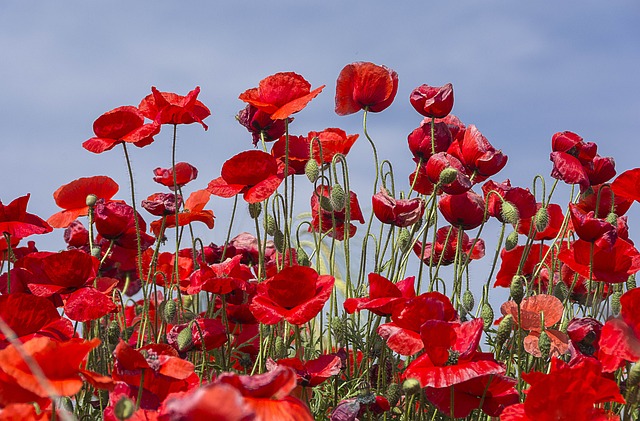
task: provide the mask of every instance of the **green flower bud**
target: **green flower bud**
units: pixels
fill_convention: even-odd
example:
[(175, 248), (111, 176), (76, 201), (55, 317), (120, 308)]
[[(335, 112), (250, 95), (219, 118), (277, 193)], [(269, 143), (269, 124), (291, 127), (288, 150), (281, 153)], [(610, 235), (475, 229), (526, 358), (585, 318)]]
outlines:
[(486, 302), (482, 305), (481, 314), (481, 316), (483, 320), (483, 328), (486, 332), (492, 325), (494, 320), (494, 312), (490, 304)]
[(611, 303), (610, 301), (611, 309), (612, 311), (615, 316), (619, 315), (621, 310), (621, 306), (620, 299), (622, 295), (622, 292), (614, 292), (611, 297)]
[(327, 212), (333, 212), (334, 208), (333, 208), (331, 200), (327, 197), (323, 196), (319, 196), (319, 204), (322, 210), (326, 211)]
[(542, 359), (547, 359), (549, 357), (551, 348), (551, 342), (550, 338), (546, 332), (547, 331), (542, 331), (540, 334), (539, 338), (538, 347), (542, 355)]
[(398, 236), (397, 245), (400, 251), (404, 253), (408, 251), (411, 244), (411, 235), (408, 229), (404, 228), (402, 228), (399, 233)]
[(107, 328), (106, 334), (108, 342), (112, 344), (117, 344), (119, 340), (121, 331), (118, 323), (116, 320), (112, 320), (109, 324)]
[(275, 355), (277, 359), (284, 358), (286, 358), (287, 354), (286, 344), (285, 346), (284, 340), (281, 336), (277, 336), (275, 339), (274, 344), (274, 349)]
[(569, 292), (567, 287), (565, 283), (561, 281), (560, 281), (554, 286), (553, 291), (553, 295), (561, 301), (564, 301), (567, 297)]
[(514, 225), (518, 223), (519, 219), (519, 213), (517, 208), (511, 203), (506, 200), (502, 202), (501, 216), (503, 221), (506, 223)]
[(629, 371), (628, 377), (627, 380), (627, 387), (631, 387), (638, 386), (640, 383), (640, 361), (634, 364)]
[(391, 407), (395, 407), (399, 402), (402, 395), (402, 391), (400, 387), (397, 383), (390, 383), (387, 387), (385, 395)]
[(525, 278), (521, 275), (514, 275), (510, 287), (510, 292), (511, 296), (517, 305), (521, 303), (524, 296), (524, 284)]
[(636, 279), (635, 274), (633, 274), (629, 276), (626, 282), (627, 290), (630, 290), (636, 288)]
[(163, 315), (163, 319), (165, 323), (169, 324), (174, 323), (178, 308), (177, 303), (173, 300), (168, 300), (164, 302)]
[(536, 213), (534, 217), (534, 222), (536, 230), (540, 232), (544, 231), (547, 227), (549, 223), (549, 213), (546, 207), (541, 207)]
[(311, 264), (309, 257), (305, 250), (300, 246), (298, 246), (296, 251), (296, 255), (297, 259), (299, 265), (309, 267)]
[(618, 216), (613, 212), (609, 212), (605, 220), (609, 223), (615, 227), (617, 226), (617, 220)]
[(176, 340), (178, 346), (178, 350), (182, 352), (190, 348), (193, 344), (193, 336), (191, 327), (192, 326), (188, 325), (178, 333)]
[(463, 294), (462, 300), (462, 304), (464, 308), (467, 312), (471, 312), (472, 311), (475, 304), (474, 296), (470, 290), (466, 290)]
[(259, 201), (258, 203), (250, 203), (248, 206), (249, 213), (251, 218), (253, 219), (257, 219), (260, 215), (262, 210), (262, 205)]
[(269, 236), (273, 236), (276, 230), (276, 223), (275, 219), (271, 214), (267, 214), (266, 217), (264, 224), (265, 231)]
[(283, 253), (285, 249), (285, 240), (284, 233), (280, 230), (278, 228), (274, 234), (274, 243), (275, 247), (278, 252)]
[(342, 186), (338, 184), (336, 184), (331, 188), (330, 201), (333, 209), (337, 211), (342, 211), (345, 206), (345, 192)]
[(181, 294), (183, 308), (184, 307), (188, 307), (187, 308), (191, 306), (193, 302), (193, 298), (191, 295), (183, 294), (182, 296)]
[(512, 315), (508, 314), (508, 315), (504, 316), (498, 326), (496, 337), (496, 346), (502, 346), (510, 336), (513, 328), (514, 322)]
[(89, 207), (93, 207), (96, 203), (98, 199), (96, 195), (92, 194), (89, 194), (86, 198), (86, 205)]
[(114, 410), (114, 414), (118, 420), (126, 420), (132, 417), (135, 412), (135, 405), (132, 400), (127, 397), (123, 396), (116, 404)]
[(518, 234), (516, 231), (512, 231), (506, 238), (505, 243), (505, 248), (508, 252), (509, 251), (513, 249), (517, 246), (518, 242)]
[(418, 380), (413, 378), (409, 378), (404, 381), (402, 385), (402, 388), (406, 395), (413, 395), (419, 393), (422, 389), (419, 381)]
[(100, 247), (94, 246), (91, 250), (91, 255), (99, 260), (101, 257), (102, 252)]
[(439, 177), (439, 184), (445, 184), (443, 185), (449, 184), (456, 180), (458, 172), (455, 168), (451, 167), (450, 167), (443, 169)]
[(305, 165), (305, 174), (311, 183), (315, 183), (319, 176), (320, 172), (318, 164), (316, 160), (312, 158), (310, 159), (309, 159)]

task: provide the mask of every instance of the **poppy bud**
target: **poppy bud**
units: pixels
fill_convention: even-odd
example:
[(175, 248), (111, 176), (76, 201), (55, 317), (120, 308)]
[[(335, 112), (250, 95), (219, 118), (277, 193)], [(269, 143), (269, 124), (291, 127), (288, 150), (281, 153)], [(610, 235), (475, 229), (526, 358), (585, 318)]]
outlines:
[(168, 324), (174, 322), (176, 314), (177, 314), (177, 303), (173, 300), (169, 300), (164, 302), (163, 314), (163, 318), (164, 322)]
[(135, 405), (132, 400), (127, 397), (123, 396), (116, 404), (114, 410), (114, 414), (118, 420), (126, 420), (132, 417), (135, 412)]
[(448, 168), (443, 169), (439, 177), (439, 184), (449, 184), (456, 180), (458, 172), (455, 168), (451, 167), (446, 167)]
[(547, 359), (549, 356), (551, 348), (551, 340), (545, 330), (540, 333), (538, 346), (541, 353), (543, 359)]
[(470, 290), (466, 290), (463, 295), (462, 300), (462, 304), (465, 310), (468, 312), (472, 311), (473, 308), (475, 303), (474, 301), (474, 297), (471, 291)]
[(296, 254), (297, 260), (299, 265), (309, 267), (311, 264), (309, 257), (305, 250), (300, 246), (297, 247)]
[(612, 294), (611, 298), (611, 302), (610, 302), (612, 313), (616, 316), (620, 314), (621, 308), (620, 299), (622, 295), (622, 292), (617, 291)]
[(193, 302), (193, 298), (191, 295), (183, 294), (182, 296), (181, 294), (182, 303), (183, 307), (190, 307)]
[(99, 259), (101, 258), (101, 248), (96, 246), (94, 246), (91, 250), (91, 255), (96, 258)]
[(177, 336), (176, 341), (179, 351), (182, 352), (190, 348), (193, 344), (193, 336), (192, 331), (190, 325), (188, 325), (183, 329), (181, 330)]
[(407, 379), (403, 382), (402, 388), (406, 395), (412, 395), (416, 394), (420, 392), (421, 388), (420, 382), (417, 379), (411, 378)]
[(629, 276), (626, 282), (627, 290), (630, 290), (636, 288), (636, 281), (635, 274), (633, 274)]
[(503, 201), (501, 209), (501, 216), (504, 222), (510, 224), (514, 225), (518, 223), (519, 219), (519, 213), (517, 208), (511, 203), (507, 201)]
[(563, 319), (560, 325), (559, 330), (564, 333), (566, 334), (568, 330), (569, 319)]
[(614, 226), (614, 227), (617, 226), (617, 220), (618, 216), (613, 212), (610, 212), (606, 217), (606, 222), (607, 222)]
[(398, 247), (403, 253), (408, 251), (411, 244), (411, 236), (409, 231), (405, 228), (400, 230), (398, 237), (397, 243)]
[(544, 231), (547, 227), (549, 223), (549, 213), (546, 207), (541, 207), (536, 213), (534, 217), (534, 221), (535, 225), (537, 231), (540, 232)]
[(510, 292), (511, 296), (515, 302), (519, 305), (524, 297), (524, 277), (521, 275), (515, 275), (512, 280), (510, 287)]
[(563, 301), (567, 298), (568, 293), (568, 289), (565, 283), (561, 281), (554, 286), (553, 291), (553, 295), (560, 300)]
[(518, 234), (515, 230), (509, 234), (505, 240), (505, 247), (506, 251), (509, 251), (513, 249), (517, 246), (518, 242)]
[(395, 407), (398, 403), (402, 395), (402, 392), (400, 386), (396, 383), (390, 383), (387, 388), (385, 395), (391, 407)]
[(334, 208), (333, 208), (331, 200), (328, 197), (324, 196), (320, 196), (319, 198), (319, 202), (321, 209), (327, 212), (333, 212)]
[(509, 315), (504, 316), (498, 326), (496, 337), (496, 346), (502, 346), (510, 336), (514, 324), (512, 315), (508, 314)]
[(636, 362), (633, 366), (629, 371), (629, 372), (627, 380), (627, 387), (634, 387), (640, 384), (640, 362)]
[(259, 201), (255, 203), (249, 203), (248, 208), (250, 216), (252, 219), (256, 219), (260, 216), (262, 209), (262, 205)]
[(481, 316), (483, 320), (483, 328), (486, 332), (492, 325), (494, 320), (494, 312), (490, 304), (486, 302), (482, 305)]
[(335, 184), (331, 190), (330, 198), (331, 204), (334, 210), (339, 211), (343, 210), (345, 206), (345, 192), (341, 185)]
[(276, 228), (276, 223), (275, 219), (271, 214), (267, 214), (264, 224), (265, 231), (267, 235), (273, 236), (275, 234)]
[(96, 195), (92, 194), (89, 194), (86, 198), (86, 205), (89, 207), (93, 207), (96, 203), (98, 199)]
[(284, 343), (284, 339), (280, 336), (277, 336), (275, 340), (274, 347), (275, 356), (279, 359), (280, 358), (286, 358), (287, 356), (287, 351), (286, 347)]
[(278, 228), (274, 234), (274, 243), (275, 247), (278, 252), (283, 253), (285, 248), (285, 240), (283, 232), (280, 230)]
[(306, 164), (304, 170), (306, 175), (310, 182), (315, 183), (318, 178), (320, 173), (318, 164), (314, 158), (308, 160)]
[(117, 344), (119, 340), (120, 336), (120, 329), (119, 325), (116, 320), (112, 320), (107, 328), (107, 330), (106, 334), (108, 342), (112, 344)]

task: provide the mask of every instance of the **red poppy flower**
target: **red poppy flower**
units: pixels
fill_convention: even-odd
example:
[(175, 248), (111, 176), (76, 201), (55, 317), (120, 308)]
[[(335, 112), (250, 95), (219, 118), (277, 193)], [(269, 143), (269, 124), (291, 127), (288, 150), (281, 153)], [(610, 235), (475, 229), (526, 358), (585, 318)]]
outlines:
[(144, 98), (139, 105), (138, 108), (143, 115), (158, 124), (191, 124), (196, 122), (201, 124), (206, 131), (209, 127), (202, 121), (211, 114), (210, 110), (201, 102), (197, 98), (201, 88), (197, 87), (185, 96), (167, 92), (160, 92), (155, 87), (151, 87), (152, 93)]
[[(227, 334), (227, 330), (220, 320), (216, 319), (198, 317), (188, 323), (175, 325), (167, 334), (167, 343), (172, 346), (184, 356), (189, 351), (193, 350), (200, 351), (205, 350), (209, 351), (220, 347), (226, 343), (228, 339)], [(178, 336), (183, 329), (190, 329), (192, 339), (186, 347), (182, 347), (178, 340)]]
[[(502, 213), (502, 202), (503, 200), (511, 204), (516, 209), (518, 222), (522, 219), (528, 219), (534, 216), (537, 210), (536, 201), (532, 193), (527, 189), (511, 186), (510, 180), (507, 179), (505, 182), (499, 184), (491, 180), (485, 182), (482, 188), (488, 209), (489, 215), (496, 218), (501, 222), (505, 223)], [(490, 194), (491, 191), (496, 192)]]
[(134, 214), (138, 221), (140, 232), (140, 237), (142, 250), (144, 251), (154, 243), (155, 239), (146, 233), (146, 224), (142, 217), (130, 206), (121, 202), (106, 202), (102, 199), (99, 199), (94, 206), (94, 220), (96, 230), (102, 238), (114, 241), (116, 245), (129, 249), (137, 249), (137, 243), (136, 226), (134, 218)]
[(600, 218), (606, 218), (610, 212), (614, 212), (616, 215), (621, 216), (625, 214), (633, 203), (633, 198), (625, 196), (616, 185), (616, 180), (610, 185), (596, 185), (587, 190), (580, 195), (579, 200), (576, 205), (585, 212), (594, 212), (595, 217)]
[(455, 195), (443, 195), (438, 202), (438, 208), (446, 220), (452, 225), (464, 230), (468, 230), (473, 229), (479, 226), (486, 220), (485, 205), (484, 199), (471, 190), (464, 193)]
[[(421, 242), (417, 241), (413, 248), (417, 256), (427, 265), (442, 265), (446, 266), (454, 263), (456, 250), (458, 249), (458, 228), (451, 226), (446, 226), (438, 229), (436, 233), (436, 241), (435, 246), (431, 243), (427, 243), (423, 246)], [(475, 239), (471, 240), (467, 234), (463, 232), (460, 249), (464, 257), (472, 260), (476, 260), (485, 256), (485, 244), (483, 239)]]
[(311, 85), (301, 76), (292, 72), (281, 72), (270, 76), (260, 81), (259, 86), (246, 91), (239, 96), (239, 99), (271, 115), (271, 119), (276, 120), (287, 119), (290, 115), (300, 111), (314, 98), (323, 90), (324, 85), (311, 91)]
[(275, 158), (268, 153), (257, 150), (251, 150), (240, 153), (229, 159), (223, 164), (221, 177), (213, 180), (208, 184), (207, 190), (214, 195), (227, 198), (243, 192), (245, 201), (252, 203), (260, 202), (271, 196), (277, 189), (284, 178), (284, 171)]
[(572, 366), (553, 357), (551, 364), (551, 368), (548, 374), (537, 372), (522, 373), (522, 378), (532, 386), (526, 391), (527, 395), (524, 404), (517, 404), (507, 407), (503, 412), (500, 419), (506, 421), (526, 421), (549, 420), (569, 421), (573, 420), (600, 421), (615, 419), (612, 414), (607, 414), (601, 404), (608, 402), (625, 403), (616, 381), (603, 376), (600, 364), (594, 359), (585, 359)]
[(349, 298), (344, 301), (344, 308), (349, 314), (366, 309), (377, 315), (384, 316), (390, 316), (396, 302), (403, 302), (416, 296), (414, 285), (415, 277), (409, 277), (401, 281), (394, 283), (378, 274), (374, 273), (368, 274), (369, 288), (369, 297), (361, 298)]
[[(440, 152), (431, 156), (426, 163), (425, 168), (426, 175), (431, 183), (439, 187), (437, 194), (444, 193), (455, 195), (464, 193), (471, 189), (472, 183), (469, 177), (466, 173), (466, 169), (460, 161), (455, 157), (444, 152)], [(456, 171), (456, 177), (451, 181), (446, 183), (441, 180), (442, 171), (452, 169)]]
[[(213, 229), (215, 221), (213, 211), (204, 208), (209, 201), (211, 194), (209, 190), (198, 190), (191, 193), (188, 199), (185, 201), (184, 208), (178, 215), (177, 226), (184, 226), (196, 221), (203, 222), (209, 229)], [(167, 216), (164, 219), (164, 228), (171, 228), (176, 226), (176, 218), (175, 213), (165, 215)], [(160, 230), (162, 226), (162, 218), (161, 220), (153, 221), (150, 225), (151, 230), (157, 238), (160, 234)]]
[(153, 137), (160, 132), (160, 125), (156, 123), (144, 124), (144, 114), (132, 106), (122, 106), (109, 111), (98, 118), (93, 125), (93, 129), (96, 136), (86, 141), (82, 144), (83, 148), (94, 153), (101, 153), (110, 150), (120, 143), (132, 143), (138, 147), (143, 147), (149, 145), (154, 141)]
[(428, 320), (422, 325), (420, 333), (426, 352), (410, 363), (403, 374), (403, 378), (413, 378), (418, 380), (422, 387), (443, 388), (458, 384), (481, 376), (504, 373), (504, 368), (494, 360), (493, 354), (483, 354), (478, 351), (483, 329), (483, 321), (480, 317), (471, 321), (462, 323), (439, 320)]
[(538, 346), (539, 338), (542, 328), (542, 318), (544, 318), (544, 329), (551, 341), (551, 346), (550, 355), (561, 355), (568, 351), (569, 347), (568, 345), (569, 339), (566, 334), (556, 329), (550, 328), (561, 320), (564, 310), (563, 304), (557, 297), (550, 295), (540, 294), (524, 298), (521, 303), (519, 310), (517, 304), (513, 301), (508, 301), (502, 304), (501, 311), (503, 315), (509, 314), (513, 317), (516, 324), (529, 333), (524, 339), (524, 349), (529, 353), (537, 357), (541, 357), (542, 355)]
[[(191, 181), (196, 179), (198, 174), (197, 168), (186, 162), (180, 162), (175, 164), (175, 184), (177, 187), (181, 187)], [(167, 168), (167, 169), (158, 167), (154, 169), (154, 181), (168, 187), (173, 191), (174, 189), (174, 173), (173, 168)]]
[[(611, 184), (611, 188), (615, 194), (616, 199), (620, 197), (630, 200), (640, 201), (640, 168), (636, 168), (634, 169), (628, 170), (619, 175)], [(624, 213), (615, 212), (620, 215)]]
[[(600, 347), (599, 346), (599, 342), (603, 325), (601, 322), (593, 318), (586, 317), (584, 318), (573, 318), (569, 323), (567, 327), (567, 333), (570, 339), (573, 350), (581, 355), (593, 357), (598, 357)], [(572, 359), (576, 357), (573, 355)]]
[(332, 292), (335, 278), (328, 275), (320, 275), (312, 268), (301, 266), (291, 266), (283, 269), (276, 275), (259, 284), (257, 293), (249, 307), (258, 321), (265, 324), (276, 324), (284, 319), (290, 323), (296, 325), (304, 324), (316, 316), (322, 309)]
[[(58, 396), (71, 396), (80, 391), (84, 383), (81, 375), (84, 371), (81, 367), (82, 362), (90, 351), (99, 345), (100, 339), (94, 339), (90, 341), (73, 338), (65, 342), (58, 342), (46, 337), (38, 337), (25, 342), (22, 346), (22, 351), (29, 355), (41, 369), (51, 388)], [(11, 403), (26, 402), (19, 397), (35, 396), (38, 400), (49, 397), (49, 391), (32, 371), (24, 360), (22, 354), (11, 344), (0, 352), (0, 391), (5, 392), (0, 394), (0, 405), (6, 405)], [(64, 354), (64, 358), (59, 357)]]
[(220, 421), (247, 421), (255, 419), (255, 412), (245, 400), (239, 390), (228, 384), (215, 382), (198, 387), (184, 393), (175, 393), (168, 397), (164, 403), (161, 412), (161, 417), (165, 415), (168, 419), (181, 420), (187, 420), (208, 419)]
[[(532, 222), (534, 221), (534, 217), (526, 218), (521, 218), (520, 223), (518, 226), (518, 233), (529, 236), (533, 232), (533, 239), (537, 241), (542, 240), (554, 240), (560, 231), (564, 220), (564, 213), (562, 209), (559, 205), (552, 203), (546, 205), (546, 207), (549, 218), (547, 225), (543, 231), (539, 231), (535, 230), (535, 226), (532, 227)], [(542, 207), (542, 203), (538, 202), (536, 205), (536, 213)], [(530, 231), (533, 227), (534, 231)]]
[[(142, 207), (154, 216), (160, 216), (175, 215), (177, 205), (179, 209), (182, 205), (182, 198), (172, 193), (154, 193), (146, 199), (142, 201)], [(151, 225), (153, 231), (153, 222)], [(176, 198), (178, 203), (176, 205)]]
[(413, 173), (409, 175), (409, 183), (417, 193), (426, 195), (430, 195), (434, 191), (435, 185), (430, 180), (426, 172), (426, 164), (421, 164), (423, 165), (418, 165), (416, 169)]
[(350, 238), (355, 235), (357, 228), (349, 221), (358, 220), (361, 224), (365, 222), (356, 194), (353, 192), (349, 192), (350, 220), (346, 220), (346, 208), (339, 211), (326, 211), (320, 204), (320, 197), (329, 198), (331, 194), (331, 188), (323, 185), (317, 187), (315, 193), (311, 196), (312, 219), (312, 225), (308, 231), (322, 232), (333, 238), (342, 241), (347, 234)]
[(515, 387), (516, 381), (511, 378), (498, 374), (482, 375), (446, 388), (434, 388), (428, 387), (424, 389), (427, 399), (445, 414), (451, 414), (451, 407), (453, 403), (453, 414), (455, 418), (468, 417), (474, 409), (480, 409), (486, 414), (492, 417), (498, 417), (505, 407), (519, 403), (519, 395)]
[[(167, 252), (160, 252), (157, 256), (153, 266), (154, 272), (153, 280), (159, 286), (168, 286), (176, 283), (175, 278), (175, 270), (176, 258), (175, 253)], [(178, 267), (179, 285), (184, 292), (189, 284), (189, 278), (193, 272), (194, 264), (191, 256), (184, 256), (178, 255)], [(147, 271), (151, 269), (152, 258), (154, 253), (150, 248), (142, 254), (143, 274), (144, 278), (150, 278)]]
[(579, 238), (587, 242), (594, 242), (600, 240), (598, 245), (612, 247), (617, 238), (617, 233), (616, 228), (610, 223), (603, 219), (596, 218), (593, 212), (585, 212), (579, 207), (573, 204), (569, 204), (569, 208), (573, 230)]
[[(284, 135), (286, 128), (285, 119), (273, 120), (270, 114), (259, 109), (249, 103), (244, 109), (239, 112), (236, 118), (241, 125), (243, 126), (252, 134), (254, 147), (262, 138), (265, 142), (274, 141)], [(292, 122), (294, 118), (289, 118), (288, 123)]]
[(333, 355), (320, 355), (318, 358), (304, 362), (297, 358), (289, 358), (281, 359), (276, 362), (268, 358), (266, 365), (268, 371), (272, 371), (279, 366), (284, 366), (292, 368), (296, 373), (298, 385), (305, 387), (314, 387), (322, 383), (329, 378), (340, 373), (342, 366), (340, 357)]
[(209, 265), (205, 264), (201, 264), (200, 268), (191, 275), (187, 289), (187, 293), (191, 295), (196, 294), (201, 291), (211, 292), (215, 294), (227, 294), (237, 288), (243, 288), (247, 281), (254, 278), (253, 274), (248, 266), (241, 264), (242, 255), (237, 255), (232, 258), (226, 259), (223, 263)]
[(386, 342), (388, 347), (401, 355), (409, 356), (415, 354), (425, 347), (420, 335), (420, 328), (427, 320), (438, 320), (451, 321), (457, 319), (457, 314), (448, 297), (438, 292), (423, 293), (415, 298), (394, 302), (391, 318), (392, 322), (383, 324), (378, 327), (377, 332)]
[(335, 110), (338, 115), (348, 115), (363, 110), (374, 112), (380, 112), (390, 106), (394, 99), (398, 88), (398, 76), (396, 72), (386, 67), (368, 62), (355, 62), (345, 66), (339, 74), (336, 85)]
[(382, 223), (389, 224), (399, 227), (407, 227), (412, 225), (422, 218), (424, 211), (424, 202), (421, 198), (407, 199), (396, 199), (390, 196), (387, 190), (382, 186), (379, 192), (372, 196), (372, 201), (373, 211), (375, 215)]
[(441, 87), (434, 87), (424, 84), (413, 90), (410, 96), (410, 102), (416, 111), (426, 117), (433, 118), (444, 118), (452, 111), (454, 101), (453, 88), (452, 83), (448, 83)]
[(427, 161), (433, 154), (447, 151), (452, 141), (452, 135), (448, 125), (442, 121), (434, 122), (433, 130), (434, 134), (433, 141), (431, 137), (431, 119), (425, 118), (421, 123), (419, 127), (413, 130), (408, 136), (408, 142), (409, 148), (416, 162), (422, 159), (423, 163)]
[[(34, 234), (44, 234), (52, 231), (53, 229), (50, 225), (38, 216), (26, 212), (27, 204), (31, 194), (17, 198), (7, 205), (4, 205), (0, 200), (0, 233), (8, 233), (12, 239), (21, 239)], [(3, 237), (2, 240), (6, 247), (6, 242)]]
[[(494, 287), (504, 287), (509, 288), (513, 278), (517, 273), (528, 278), (535, 272), (539, 265), (546, 265), (551, 268), (551, 256), (547, 255), (550, 246), (534, 243), (529, 250), (522, 263), (523, 254), (526, 250), (526, 246), (518, 246), (508, 251), (504, 247), (501, 252), (501, 265), (497, 275)], [(543, 262), (542, 259), (546, 255), (548, 256)]]
[(64, 210), (51, 216), (47, 221), (53, 228), (64, 228), (68, 226), (78, 217), (87, 215), (89, 207), (86, 205), (87, 196), (93, 194), (99, 199), (109, 200), (119, 191), (119, 186), (114, 180), (107, 176), (96, 176), (92, 177), (80, 178), (60, 187), (54, 192), (53, 196), (56, 204)]
[(476, 183), (481, 182), (494, 175), (504, 168), (508, 160), (507, 156), (503, 154), (501, 150), (496, 150), (474, 125), (469, 125), (464, 132), (464, 136), (462, 141), (457, 141), (452, 143), (447, 152), (460, 160), (467, 169), (467, 173), (470, 174), (471, 182)]
[[(602, 328), (599, 342), (600, 350), (607, 354), (630, 362), (634, 362), (640, 359), (640, 316), (637, 310), (640, 303), (640, 289), (635, 288), (626, 292), (621, 296), (620, 301), (621, 308), (619, 317), (609, 319)], [(613, 367), (614, 370), (619, 367)]]
[(347, 155), (353, 145), (359, 136), (358, 134), (348, 136), (344, 130), (337, 128), (328, 128), (320, 132), (310, 131), (307, 137), (308, 143), (311, 143), (313, 150), (313, 156), (320, 165), (332, 162), (334, 156), (337, 154)]
[(557, 258), (574, 271), (588, 279), (592, 277), (593, 280), (608, 283), (618, 283), (625, 282), (629, 276), (640, 270), (640, 254), (634, 246), (625, 240), (618, 238), (615, 242), (612, 247), (607, 246), (603, 247), (597, 243), (590, 243), (580, 239), (573, 242), (570, 247), (561, 251)]

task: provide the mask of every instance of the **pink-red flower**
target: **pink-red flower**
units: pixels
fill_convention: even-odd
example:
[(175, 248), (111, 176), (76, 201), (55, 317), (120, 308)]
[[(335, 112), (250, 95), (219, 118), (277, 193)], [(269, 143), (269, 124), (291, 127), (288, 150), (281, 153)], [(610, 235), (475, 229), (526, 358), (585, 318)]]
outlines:
[[(436, 244), (426, 243), (424, 245), (419, 241), (416, 242), (413, 249), (417, 256), (427, 265), (442, 265), (446, 266), (454, 263), (455, 259), (456, 250), (458, 250), (459, 235), (459, 229), (452, 226), (446, 226), (438, 229), (436, 233)], [(485, 244), (483, 239), (470, 239), (466, 233), (462, 232), (461, 243), (459, 247), (464, 259), (476, 260), (485, 256)]]
[(200, 101), (196, 99), (200, 92), (199, 86), (189, 92), (185, 97), (174, 93), (158, 91), (155, 87), (152, 87), (152, 93), (144, 98), (139, 105), (138, 108), (143, 115), (158, 124), (191, 124), (196, 122), (201, 124), (204, 129), (209, 129), (203, 120), (211, 114), (210, 110)]
[[(270, 114), (259, 109), (249, 103), (245, 108), (240, 111), (236, 117), (239, 123), (247, 129), (252, 135), (254, 147), (261, 139), (266, 142), (277, 140), (284, 134), (286, 129), (285, 119), (273, 120)], [(293, 121), (293, 118), (289, 118), (287, 122)]]
[(347, 219), (346, 209), (329, 211), (322, 207), (320, 200), (329, 200), (332, 189), (324, 185), (317, 187), (315, 193), (311, 196), (312, 219), (312, 224), (309, 230), (324, 233), (331, 237), (341, 241), (347, 236), (350, 238), (356, 233), (357, 228), (350, 222), (355, 220), (364, 223), (364, 218), (355, 193), (349, 191), (349, 219)]
[(267, 360), (267, 370), (272, 371), (280, 366), (290, 367), (296, 371), (298, 385), (305, 387), (314, 387), (322, 383), (329, 378), (340, 373), (342, 366), (340, 357), (333, 355), (320, 355), (319, 357), (305, 362), (296, 357), (281, 359), (276, 362), (270, 359)]
[(465, 129), (463, 139), (452, 143), (447, 152), (460, 160), (466, 168), (472, 182), (475, 183), (481, 182), (496, 174), (505, 167), (508, 157), (503, 154), (501, 150), (496, 150), (479, 130), (475, 125), (470, 125)]
[(267, 77), (260, 82), (258, 87), (247, 90), (239, 96), (239, 99), (271, 115), (271, 120), (280, 120), (288, 118), (290, 115), (300, 111), (314, 98), (323, 90), (324, 85), (311, 91), (311, 85), (301, 76), (292, 72), (281, 72)]
[(362, 109), (373, 112), (380, 112), (390, 106), (394, 99), (398, 88), (398, 76), (396, 72), (386, 67), (368, 62), (355, 62), (345, 66), (338, 77), (336, 85), (335, 110), (338, 115), (346, 115), (355, 113)]
[(160, 132), (160, 125), (155, 122), (147, 124), (144, 123), (144, 114), (136, 108), (132, 106), (123, 106), (114, 109), (100, 116), (93, 124), (93, 129), (96, 136), (84, 142), (82, 146), (87, 150), (94, 153), (101, 153), (109, 150), (121, 143), (131, 143), (138, 147), (145, 147), (153, 142), (153, 137)]
[(444, 118), (452, 111), (454, 101), (453, 88), (452, 83), (448, 83), (441, 87), (435, 87), (424, 84), (413, 90), (410, 96), (410, 102), (417, 112), (426, 117), (433, 118)]
[[(173, 213), (165, 214), (164, 225), (164, 229), (179, 226), (184, 226), (196, 221), (203, 222), (209, 229), (213, 229), (215, 217), (212, 210), (204, 209), (209, 201), (211, 194), (208, 190), (197, 190), (192, 192), (185, 202), (183, 210), (178, 213), (178, 220), (176, 224), (175, 208)], [(157, 220), (150, 223), (150, 228), (156, 237), (160, 235), (160, 230), (162, 226), (162, 220)]]
[(467, 230), (473, 229), (479, 226), (485, 221), (487, 216), (485, 212), (485, 203), (483, 198), (471, 190), (464, 193), (455, 195), (443, 195), (438, 203), (438, 207), (444, 218), (452, 225), (460, 229)]
[(407, 199), (396, 199), (389, 195), (389, 192), (382, 186), (379, 192), (372, 196), (373, 211), (375, 215), (382, 223), (389, 224), (400, 227), (407, 227), (412, 225), (422, 218), (425, 208), (424, 202), (421, 198)]
[(361, 298), (349, 298), (345, 300), (344, 305), (345, 310), (350, 314), (365, 309), (370, 311), (375, 314), (382, 316), (391, 316), (395, 303), (399, 302), (403, 302), (416, 296), (414, 285), (415, 277), (409, 277), (396, 283), (394, 283), (380, 275), (375, 273), (368, 274), (369, 288), (369, 297)]
[[(180, 162), (175, 164), (175, 186), (180, 187), (197, 178), (198, 172), (197, 168), (186, 162)], [(154, 181), (168, 187), (173, 191), (174, 189), (174, 168), (161, 168), (159, 167), (154, 169)]]

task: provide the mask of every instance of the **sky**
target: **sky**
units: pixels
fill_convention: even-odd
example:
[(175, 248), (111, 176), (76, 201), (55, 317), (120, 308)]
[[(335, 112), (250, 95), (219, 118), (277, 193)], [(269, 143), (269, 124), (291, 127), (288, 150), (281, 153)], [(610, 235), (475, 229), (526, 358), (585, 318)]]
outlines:
[[(201, 172), (192, 188), (204, 188), (209, 181), (219, 176), (222, 163), (234, 154), (252, 148), (250, 134), (234, 120), (243, 105), (238, 95), (272, 73), (291, 70), (304, 76), (314, 88), (324, 84), (326, 89), (296, 116), (291, 128), (292, 135), (337, 126), (350, 133), (362, 133), (362, 113), (340, 118), (333, 112), (336, 76), (348, 62), (369, 61), (392, 68), (399, 74), (399, 90), (394, 104), (384, 112), (370, 116), (369, 129), (381, 158), (393, 161), (398, 189), (407, 190), (407, 175), (414, 169), (406, 137), (422, 120), (407, 101), (412, 89), (422, 84), (438, 85), (453, 82), (455, 95), (454, 113), (466, 124), (475, 124), (494, 146), (509, 156), (509, 164), (495, 179), (511, 179), (512, 184), (529, 188), (535, 174), (543, 175), (549, 184), (551, 137), (555, 132), (570, 130), (598, 144), (600, 156), (614, 156), (618, 172), (640, 166), (640, 77), (640, 4), (636, 0), (536, 2), (458, 0), (454, 2), (356, 0), (296, 1), (78, 1), (40, 2), (27, 0), (0, 2), (0, 155), (3, 163), (0, 199), (5, 203), (30, 192), (29, 211), (46, 219), (58, 210), (51, 194), (60, 186), (80, 177), (108, 174), (121, 185), (117, 198), (129, 200), (128, 178), (121, 147), (96, 156), (81, 147), (82, 142), (93, 136), (92, 124), (101, 114), (121, 105), (137, 105), (154, 87), (183, 95), (200, 85), (200, 100), (212, 110), (206, 133), (199, 125), (179, 126), (177, 160), (193, 163)], [(131, 150), (138, 199), (162, 190), (152, 180), (152, 168), (171, 166), (171, 130), (165, 127), (150, 147)], [(348, 156), (354, 188), (364, 208), (369, 208), (372, 172), (370, 147), (362, 135)], [(205, 240), (219, 242), (224, 238), (230, 201), (213, 198), (208, 207), (218, 216), (215, 230), (204, 234)], [(62, 229), (35, 239), (40, 249), (63, 249)], [(640, 212), (638, 204), (629, 211), (632, 237), (640, 232)], [(569, 198), (559, 195), (556, 200), (564, 206)], [(240, 217), (239, 228), (248, 221), (246, 213)]]

